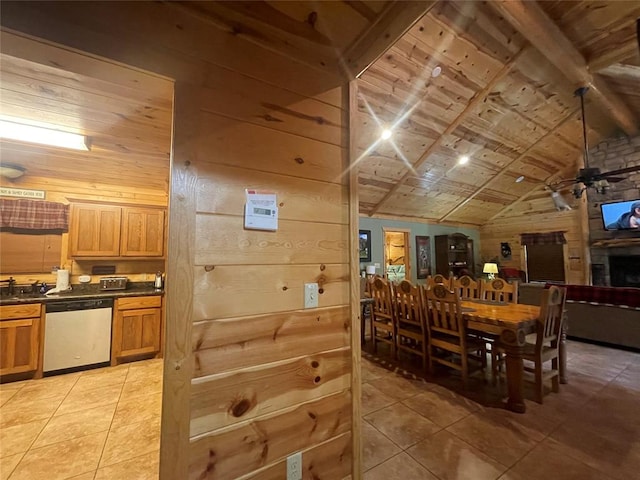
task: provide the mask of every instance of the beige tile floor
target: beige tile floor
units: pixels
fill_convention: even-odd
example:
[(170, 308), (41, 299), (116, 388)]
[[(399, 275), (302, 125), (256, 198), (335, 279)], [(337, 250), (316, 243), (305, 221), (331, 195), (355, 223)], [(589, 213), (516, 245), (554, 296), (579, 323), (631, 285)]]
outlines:
[(547, 394), (542, 405), (526, 399), (527, 414), (514, 414), (499, 406), (501, 389), (479, 378), (468, 392), (462, 392), (459, 378), (450, 384), (435, 377), (429, 382), (413, 376), (401, 366), (383, 362), (383, 356), (365, 355), (362, 366), (363, 386), (363, 435), (365, 480), (453, 480), (627, 480), (640, 477), (640, 354), (571, 341), (568, 345), (569, 385), (561, 385), (561, 392)]
[(21, 382), (0, 385), (0, 480), (61, 480), (65, 479), (84, 480), (157, 480), (158, 476), (162, 378), (162, 359), (154, 359), (111, 367)]
[[(542, 405), (526, 400), (528, 411), (525, 415), (514, 414), (499, 407), (499, 390), (477, 378), (469, 392), (462, 392), (458, 380), (443, 375), (426, 381), (397, 366), (369, 356), (363, 359), (363, 440), (365, 480), (446, 480), (457, 479), (480, 480), (626, 480), (640, 477), (640, 354), (605, 348), (577, 342), (568, 342), (570, 383), (562, 386), (560, 393), (546, 395)], [(0, 479), (156, 480), (158, 476), (159, 423), (161, 407), (162, 360), (151, 360), (121, 366), (0, 386)]]

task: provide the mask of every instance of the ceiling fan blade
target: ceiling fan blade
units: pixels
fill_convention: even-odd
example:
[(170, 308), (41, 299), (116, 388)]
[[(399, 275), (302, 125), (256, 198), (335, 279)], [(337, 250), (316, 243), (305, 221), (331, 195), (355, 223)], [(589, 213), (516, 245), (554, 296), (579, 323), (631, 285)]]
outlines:
[(606, 181), (607, 181), (610, 183), (616, 183), (622, 181), (626, 179), (625, 177), (606, 177)]
[(612, 176), (639, 171), (640, 171), (640, 165), (635, 165), (637, 166), (628, 167), (620, 169), (602, 173), (601, 173), (597, 176), (600, 178), (606, 178)]

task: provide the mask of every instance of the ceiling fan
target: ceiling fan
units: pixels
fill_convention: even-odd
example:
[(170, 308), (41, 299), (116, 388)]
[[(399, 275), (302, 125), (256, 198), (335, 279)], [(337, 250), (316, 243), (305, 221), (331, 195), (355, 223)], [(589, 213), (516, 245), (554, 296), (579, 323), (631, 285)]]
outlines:
[(559, 189), (572, 183), (574, 184), (572, 191), (575, 198), (580, 198), (583, 192), (588, 188), (594, 188), (598, 194), (602, 194), (606, 193), (610, 183), (615, 183), (623, 180), (626, 178), (618, 175), (640, 171), (640, 165), (633, 166), (606, 172), (601, 172), (599, 168), (593, 167), (589, 167), (588, 150), (584, 102), (584, 95), (588, 92), (588, 87), (580, 87), (574, 93), (575, 96), (579, 96), (581, 105), (584, 146), (584, 168), (580, 169), (576, 177), (570, 179), (560, 180), (552, 185), (548, 185), (554, 194)]

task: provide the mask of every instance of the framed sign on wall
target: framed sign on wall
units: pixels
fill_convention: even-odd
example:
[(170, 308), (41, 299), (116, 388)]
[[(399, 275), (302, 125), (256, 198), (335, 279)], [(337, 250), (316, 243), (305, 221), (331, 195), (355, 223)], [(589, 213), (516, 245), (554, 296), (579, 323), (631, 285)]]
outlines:
[(417, 279), (423, 279), (427, 278), (430, 273), (430, 267), (431, 263), (430, 256), (430, 236), (416, 236), (416, 250), (417, 272)]
[(360, 262), (371, 262), (371, 230), (359, 230), (359, 256)]

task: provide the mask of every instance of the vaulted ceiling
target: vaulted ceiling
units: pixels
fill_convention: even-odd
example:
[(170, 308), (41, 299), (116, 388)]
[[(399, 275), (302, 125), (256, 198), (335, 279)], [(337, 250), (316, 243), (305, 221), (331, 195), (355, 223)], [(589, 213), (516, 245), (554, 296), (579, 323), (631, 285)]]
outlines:
[[(204, 39), (209, 28), (239, 37), (314, 68), (318, 75), (357, 79), (356, 145), (358, 152), (360, 212), (364, 215), (379, 215), (441, 223), (485, 225), (533, 195), (545, 195), (544, 183), (574, 175), (581, 159), (582, 133), (578, 100), (572, 94), (578, 86), (591, 86), (586, 98), (589, 144), (618, 133), (635, 134), (640, 124), (640, 63), (635, 22), (640, 15), (640, 2), (545, 1), (515, 1), (454, 1), (216, 2), (189, 1), (153, 3), (159, 17), (139, 28), (160, 28), (168, 21), (175, 31), (166, 30), (168, 41), (180, 34), (183, 22)], [(27, 169), (38, 176), (74, 174), (91, 180), (98, 169), (106, 179), (167, 189), (172, 90), (168, 81), (151, 77), (143, 81), (142, 74), (115, 64), (89, 64), (77, 71), (68, 71), (70, 52), (49, 50), (32, 64), (20, 56), (20, 38), (4, 31), (0, 86), (2, 114), (56, 123), (94, 137), (92, 152), (75, 154), (68, 166), (55, 151), (41, 147)], [(61, 8), (71, 18), (88, 16), (95, 4), (4, 2), (5, 18), (11, 9)], [(3, 141), (3, 161), (27, 159), (24, 145)], [(105, 161), (123, 162), (124, 157), (135, 160), (125, 176), (121, 174), (129, 163), (107, 170), (103, 168)], [(394, 127), (390, 141), (379, 141), (382, 128)], [(140, 15), (141, 3), (118, 4)], [(206, 55), (206, 48), (194, 44), (194, 56)], [(471, 158), (466, 165), (457, 164), (462, 154)], [(77, 169), (92, 162), (95, 168)], [(3, 54), (10, 45), (13, 55)], [(252, 56), (243, 61), (260, 62)]]
[[(439, 2), (435, 3), (390, 49), (358, 78), (358, 129), (360, 214), (413, 218), (432, 222), (484, 225), (524, 199), (543, 191), (545, 182), (575, 176), (582, 156), (583, 142), (579, 99), (572, 96), (578, 86), (590, 86), (585, 102), (590, 146), (616, 133), (636, 134), (640, 125), (640, 63), (635, 21), (640, 15), (639, 2), (546, 1), (542, 2)], [(379, 139), (383, 128), (392, 128), (393, 136), (385, 142)], [(463, 154), (469, 157), (468, 164), (457, 163)], [(441, 73), (435, 76), (437, 66)]]

